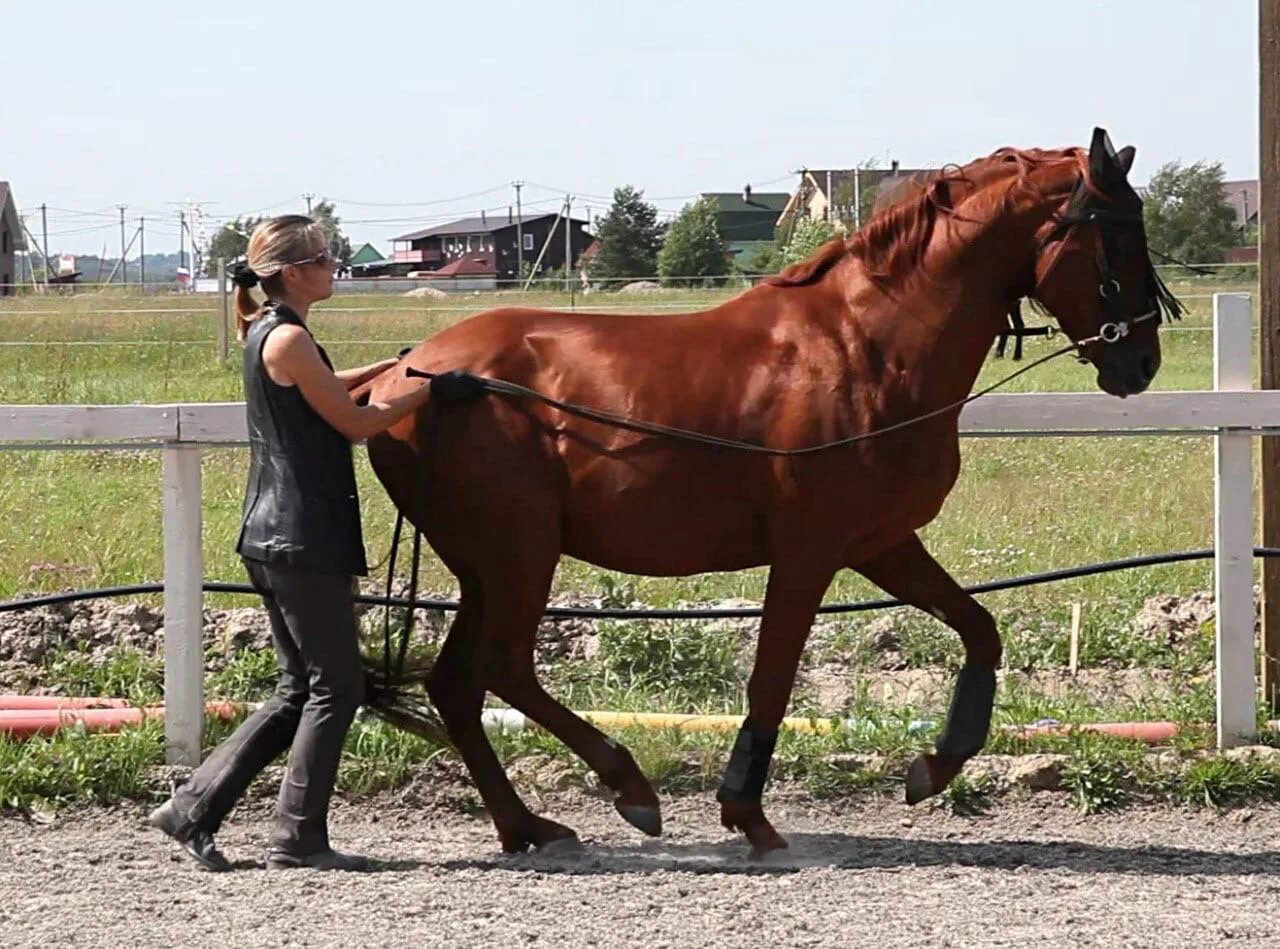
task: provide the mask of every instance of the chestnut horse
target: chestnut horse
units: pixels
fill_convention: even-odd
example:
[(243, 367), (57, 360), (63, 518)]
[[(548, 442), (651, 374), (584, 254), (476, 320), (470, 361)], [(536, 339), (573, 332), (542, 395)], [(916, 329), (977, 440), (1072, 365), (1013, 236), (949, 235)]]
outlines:
[[(429, 338), (360, 392), (385, 400), (423, 383), (411, 374), (462, 370), (472, 378), (506, 380), (557, 400), (739, 444), (708, 444), (606, 424), (527, 397), (488, 393), (462, 400), (436, 380), (431, 404), (367, 444), (372, 466), (393, 501), (460, 581), (460, 610), (426, 680), (426, 692), (482, 795), (504, 849), (514, 851), (574, 838), (572, 829), (533, 814), (513, 789), (482, 728), (482, 702), (491, 691), (559, 738), (597, 772), (623, 818), (649, 835), (661, 831), (659, 799), (627, 749), (557, 702), (535, 678), (534, 638), (562, 554), (619, 572), (665, 577), (770, 566), (746, 715), (718, 793), (723, 825), (744, 832), (756, 853), (787, 845), (766, 819), (761, 800), (776, 737), (814, 615), (837, 571), (852, 568), (899, 599), (933, 615), (958, 632), (966, 651), (948, 716), (934, 750), (911, 762), (905, 792), (910, 803), (941, 791), (987, 740), (1002, 644), (994, 619), (928, 553), (915, 533), (937, 515), (961, 468), (956, 419), (1012, 301), (1027, 296), (1045, 306), (1097, 372), (1097, 386), (1120, 398), (1147, 389), (1161, 364), (1157, 324), (1180, 309), (1149, 264), (1140, 200), (1126, 179), (1134, 149), (1115, 150), (1099, 128), (1089, 149), (1005, 150), (938, 174), (915, 195), (777, 276), (708, 311), (672, 315), (602, 315), (505, 308), (478, 314)], [(375, 690), (370, 704), (395, 713), (395, 700)]]

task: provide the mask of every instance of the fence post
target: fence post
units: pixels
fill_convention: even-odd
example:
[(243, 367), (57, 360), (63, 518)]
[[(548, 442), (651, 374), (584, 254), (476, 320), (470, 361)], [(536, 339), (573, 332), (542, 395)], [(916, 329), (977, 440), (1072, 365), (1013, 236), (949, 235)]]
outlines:
[(217, 274), (219, 294), (218, 356), (220, 364), (225, 364), (228, 358), (230, 313), (230, 304), (227, 280), (226, 258), (218, 258)]
[[(1254, 543), (1252, 437), (1246, 432), (1225, 432), (1215, 436), (1215, 570), (1217, 737), (1219, 747), (1235, 746), (1256, 732), (1255, 626), (1253, 548)], [(1252, 389), (1252, 345), (1250, 296), (1246, 294), (1216, 293), (1213, 297), (1214, 331), (1214, 389), (1235, 391)]]
[(200, 762), (204, 707), (202, 630), (203, 624), (203, 599), (201, 451), (198, 446), (171, 442), (163, 448), (164, 555), (165, 745), (167, 763), (195, 766)]

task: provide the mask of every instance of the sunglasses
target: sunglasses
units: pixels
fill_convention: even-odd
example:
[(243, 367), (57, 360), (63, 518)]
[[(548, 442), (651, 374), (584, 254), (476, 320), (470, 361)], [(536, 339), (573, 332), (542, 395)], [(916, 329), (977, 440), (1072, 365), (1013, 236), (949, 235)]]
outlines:
[(297, 266), (316, 265), (323, 266), (327, 266), (331, 268), (338, 266), (340, 262), (338, 258), (328, 251), (323, 251), (310, 258), (292, 262), (288, 265)]

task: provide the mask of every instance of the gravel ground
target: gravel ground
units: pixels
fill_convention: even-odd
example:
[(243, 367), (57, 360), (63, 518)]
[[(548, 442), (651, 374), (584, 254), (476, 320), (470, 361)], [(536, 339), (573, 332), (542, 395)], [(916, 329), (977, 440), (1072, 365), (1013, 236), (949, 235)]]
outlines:
[(415, 809), (391, 799), (379, 805), (334, 805), (334, 844), (386, 860), (377, 873), (266, 872), (258, 853), (269, 814), (260, 803), (236, 813), (219, 839), (238, 872), (213, 876), (194, 869), (143, 823), (143, 807), (63, 813), (47, 827), (0, 819), (0, 944), (6, 947), (297, 946), (717, 946), (1135, 946), (1277, 944), (1276, 906), (1280, 897), (1280, 806), (1223, 814), (1162, 808), (1083, 818), (1053, 794), (1001, 806), (978, 818), (885, 802), (809, 804), (804, 797), (774, 793), (770, 812), (793, 846), (765, 863), (751, 863), (742, 842), (720, 831), (710, 795), (667, 801), (667, 835), (657, 842), (640, 839), (600, 801), (571, 793), (549, 799), (547, 813), (578, 828), (586, 845), (582, 855), (502, 856), (488, 820), (444, 808)]

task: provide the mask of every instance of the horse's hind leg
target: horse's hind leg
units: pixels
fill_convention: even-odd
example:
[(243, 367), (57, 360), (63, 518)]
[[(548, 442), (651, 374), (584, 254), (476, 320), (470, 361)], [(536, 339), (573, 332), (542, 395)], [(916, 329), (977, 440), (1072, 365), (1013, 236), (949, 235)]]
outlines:
[(463, 579), (462, 584), (462, 605), (428, 678), (428, 693), (439, 712), (451, 739), (462, 757), (490, 813), (505, 851), (520, 852), (531, 846), (540, 847), (557, 840), (577, 838), (571, 829), (532, 814), (512, 786), (483, 729), (482, 710), (491, 644), (487, 639), (489, 607), (483, 582)]
[(911, 763), (907, 777), (906, 799), (911, 805), (942, 791), (986, 742), (990, 726), (998, 668), (1003, 648), (993, 616), (957, 584), (927, 551), (914, 533), (909, 539), (870, 561), (853, 563), (854, 568), (891, 595), (942, 620), (959, 634), (965, 647), (965, 663), (960, 672), (945, 726), (936, 744), (934, 754), (923, 754)]

